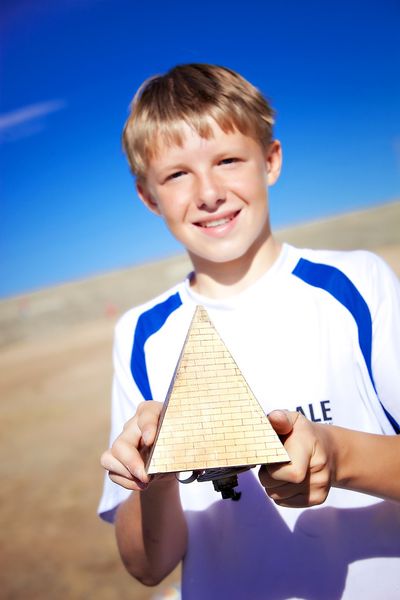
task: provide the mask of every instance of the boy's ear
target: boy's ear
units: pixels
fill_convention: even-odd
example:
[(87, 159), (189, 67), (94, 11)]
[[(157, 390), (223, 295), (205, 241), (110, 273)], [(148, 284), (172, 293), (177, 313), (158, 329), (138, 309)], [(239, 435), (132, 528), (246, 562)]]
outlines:
[(140, 199), (150, 211), (157, 215), (161, 215), (157, 202), (153, 198), (145, 183), (138, 180), (136, 183), (136, 187), (137, 193)]
[(273, 140), (269, 146), (266, 152), (267, 181), (269, 186), (273, 185), (278, 179), (281, 171), (282, 163), (282, 148), (280, 142), (277, 140)]

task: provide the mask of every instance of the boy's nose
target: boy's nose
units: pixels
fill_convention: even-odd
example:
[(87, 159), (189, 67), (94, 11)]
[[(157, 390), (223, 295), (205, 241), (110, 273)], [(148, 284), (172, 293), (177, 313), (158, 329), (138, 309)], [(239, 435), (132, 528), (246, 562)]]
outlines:
[(217, 178), (210, 175), (207, 175), (200, 178), (198, 189), (198, 206), (203, 209), (211, 211), (215, 210), (219, 205), (225, 201), (225, 190)]

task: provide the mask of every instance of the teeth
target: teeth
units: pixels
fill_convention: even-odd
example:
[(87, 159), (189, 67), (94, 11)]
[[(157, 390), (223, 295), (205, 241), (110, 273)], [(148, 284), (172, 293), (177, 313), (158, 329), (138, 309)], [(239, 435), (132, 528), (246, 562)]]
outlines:
[(222, 219), (220, 219), (210, 222), (204, 223), (203, 222), (202, 227), (210, 228), (215, 227), (226, 224), (227, 223), (232, 219), (230, 218), (226, 218)]

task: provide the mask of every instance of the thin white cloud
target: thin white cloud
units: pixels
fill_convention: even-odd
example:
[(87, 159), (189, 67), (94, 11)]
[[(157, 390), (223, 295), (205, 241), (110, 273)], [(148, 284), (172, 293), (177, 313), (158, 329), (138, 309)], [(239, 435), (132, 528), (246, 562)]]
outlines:
[(34, 134), (44, 128), (43, 121), (45, 117), (66, 107), (66, 101), (57, 99), (28, 105), (6, 113), (0, 114), (0, 141), (9, 141)]
[(11, 128), (44, 116), (62, 109), (67, 105), (63, 100), (55, 100), (32, 104), (7, 113), (0, 114), (0, 131)]

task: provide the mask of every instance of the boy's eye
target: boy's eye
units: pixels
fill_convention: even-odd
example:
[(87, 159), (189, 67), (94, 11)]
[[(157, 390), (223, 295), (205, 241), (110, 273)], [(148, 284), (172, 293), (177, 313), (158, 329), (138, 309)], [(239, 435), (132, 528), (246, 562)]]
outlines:
[(225, 164), (231, 164), (238, 161), (238, 159), (233, 157), (227, 157), (229, 158), (222, 159), (220, 162), (220, 164), (224, 165)]
[(185, 174), (184, 171), (177, 171), (167, 176), (167, 181), (169, 180), (176, 179), (180, 177)]

